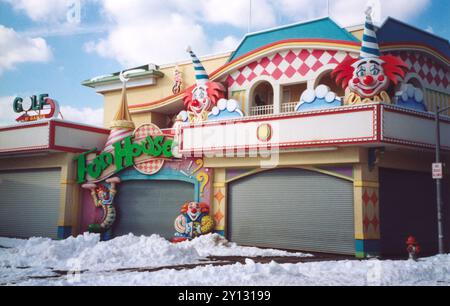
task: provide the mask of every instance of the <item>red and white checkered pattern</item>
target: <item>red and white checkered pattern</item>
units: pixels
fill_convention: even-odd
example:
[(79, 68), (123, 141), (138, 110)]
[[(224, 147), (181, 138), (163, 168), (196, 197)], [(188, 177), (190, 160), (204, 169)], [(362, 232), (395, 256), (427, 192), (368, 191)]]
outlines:
[(448, 67), (422, 52), (406, 51), (399, 51), (397, 52), (391, 52), (389, 53), (400, 58), (408, 64), (410, 68), (409, 72), (418, 74), (423, 81), (429, 86), (440, 89), (444, 91), (449, 91), (450, 72)]
[[(148, 175), (152, 175), (157, 173), (161, 170), (164, 165), (165, 160), (161, 159), (153, 159), (153, 160), (138, 164), (134, 166), (136, 170), (144, 174)], [(144, 138), (148, 136), (152, 136), (152, 137), (163, 134), (162, 132), (156, 125), (152, 124), (145, 124), (138, 128), (134, 133), (135, 139), (140, 139)]]
[(269, 76), (277, 80), (284, 78), (290, 79), (295, 78), (305, 78), (315, 73), (324, 66), (332, 64), (338, 64), (349, 58), (356, 58), (360, 54), (341, 51), (302, 49), (296, 50), (289, 50), (274, 54), (253, 62), (248, 65), (233, 72), (227, 77), (227, 81), (230, 88), (241, 88), (247, 85), (256, 78), (264, 75)]

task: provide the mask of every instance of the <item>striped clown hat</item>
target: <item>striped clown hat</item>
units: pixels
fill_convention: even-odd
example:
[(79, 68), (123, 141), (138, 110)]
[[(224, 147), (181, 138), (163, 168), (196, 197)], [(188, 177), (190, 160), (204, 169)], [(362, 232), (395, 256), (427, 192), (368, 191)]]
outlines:
[(360, 59), (375, 58), (380, 57), (380, 51), (377, 37), (371, 15), (372, 9), (370, 6), (366, 12), (366, 19), (360, 55)]
[(190, 55), (192, 60), (195, 72), (196, 81), (197, 85), (205, 85), (208, 81), (209, 83), (209, 77), (204, 67), (201, 62), (192, 50), (191, 47), (188, 46), (186, 50)]

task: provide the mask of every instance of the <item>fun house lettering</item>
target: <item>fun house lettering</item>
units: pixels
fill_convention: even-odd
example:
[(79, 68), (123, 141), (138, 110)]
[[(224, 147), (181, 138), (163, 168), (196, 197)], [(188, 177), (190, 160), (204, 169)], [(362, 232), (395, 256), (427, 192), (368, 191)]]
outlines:
[(96, 151), (96, 148), (81, 155), (76, 159), (77, 165), (78, 183), (81, 184), (86, 182), (86, 176), (88, 176), (95, 180), (101, 177), (104, 171), (111, 166), (115, 166), (114, 174), (134, 165), (134, 159), (144, 155), (156, 158), (173, 158), (172, 148), (173, 144), (173, 139), (170, 139), (165, 136), (154, 136), (156, 137), (147, 136), (144, 141), (137, 143), (133, 143), (134, 136), (130, 136), (112, 145), (114, 148), (114, 155), (110, 152), (104, 152), (100, 154), (89, 164), (87, 160), (88, 156)]

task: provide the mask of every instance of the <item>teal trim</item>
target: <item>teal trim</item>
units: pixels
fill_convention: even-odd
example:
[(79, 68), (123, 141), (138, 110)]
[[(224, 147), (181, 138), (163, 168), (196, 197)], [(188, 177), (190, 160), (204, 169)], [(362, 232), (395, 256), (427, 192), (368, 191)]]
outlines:
[(376, 257), (380, 255), (380, 240), (355, 240), (355, 245), (356, 257), (361, 258), (372, 257)]
[(215, 231), (215, 233), (223, 237), (225, 237), (225, 231), (221, 230), (222, 231)]
[(72, 234), (72, 227), (70, 226), (59, 226), (57, 230), (57, 239), (59, 240), (63, 240), (69, 238)]
[(156, 174), (152, 175), (146, 175), (139, 172), (133, 169), (129, 169), (121, 173), (119, 176), (122, 181), (145, 180), (149, 180), (149, 181), (153, 180), (174, 181), (181, 181), (193, 184), (195, 189), (194, 194), (195, 201), (200, 202), (200, 184), (195, 177), (188, 177), (180, 172), (173, 169), (165, 168)]
[(270, 44), (280, 41), (292, 39), (322, 39), (339, 40), (353, 42), (360, 42), (357, 38), (347, 31), (338, 26), (333, 20), (328, 17), (308, 22), (292, 25), (247, 35), (230, 58), (229, 62), (252, 51)]

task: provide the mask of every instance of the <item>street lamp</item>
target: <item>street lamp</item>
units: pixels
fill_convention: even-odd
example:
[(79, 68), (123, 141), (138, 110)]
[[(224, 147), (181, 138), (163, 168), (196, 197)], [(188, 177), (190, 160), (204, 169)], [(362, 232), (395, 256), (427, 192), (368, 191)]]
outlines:
[[(438, 232), (439, 254), (445, 254), (444, 246), (444, 242), (443, 219), (443, 211), (442, 188), (442, 178), (436, 178), (437, 202), (438, 227)], [(447, 107), (441, 110), (437, 105), (436, 116), (436, 164), (441, 164), (441, 147), (440, 126), (440, 114), (450, 109), (450, 107)]]

